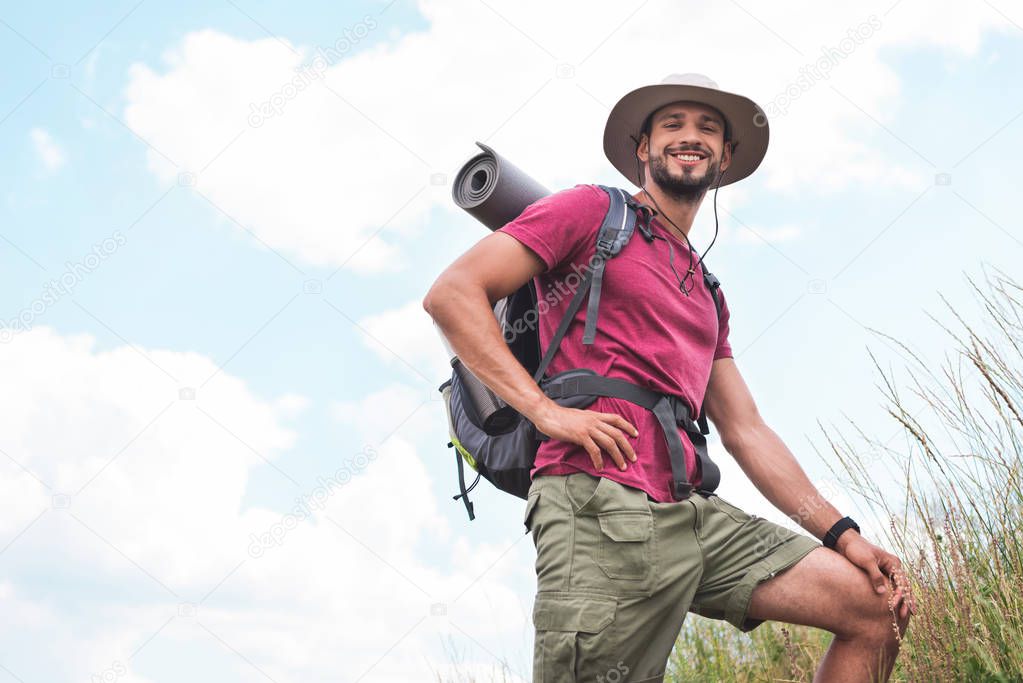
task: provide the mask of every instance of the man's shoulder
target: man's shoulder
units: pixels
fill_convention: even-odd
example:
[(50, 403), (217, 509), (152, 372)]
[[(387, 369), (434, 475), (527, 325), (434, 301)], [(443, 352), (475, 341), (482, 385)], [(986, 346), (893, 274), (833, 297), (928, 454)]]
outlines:
[(586, 216), (594, 216), (598, 214), (602, 217), (607, 211), (610, 201), (608, 195), (598, 184), (590, 183), (580, 183), (570, 187), (562, 189), (540, 200), (560, 210), (575, 212), (581, 212)]
[(559, 201), (592, 201), (598, 198), (603, 194), (606, 198), (606, 194), (602, 191), (599, 185), (592, 183), (579, 183), (569, 187), (565, 187), (546, 197), (548, 199), (555, 199)]

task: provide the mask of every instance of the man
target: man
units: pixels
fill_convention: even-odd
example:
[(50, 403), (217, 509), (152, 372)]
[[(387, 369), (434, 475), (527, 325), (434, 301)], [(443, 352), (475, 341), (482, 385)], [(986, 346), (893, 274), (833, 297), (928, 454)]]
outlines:
[(836, 634), (814, 680), (831, 682), (887, 680), (914, 606), (898, 559), (860, 536), (856, 524), (823, 499), (780, 438), (764, 423), (734, 361), (728, 339), (730, 312), (723, 298), (720, 318), (687, 235), (708, 188), (737, 181), (755, 171), (766, 152), (769, 127), (761, 109), (747, 98), (722, 91), (706, 77), (688, 73), (630, 92), (615, 105), (605, 126), (604, 151), (613, 165), (641, 190), (632, 197), (654, 213), (642, 238), (638, 234), (606, 265), (596, 339), (592, 345), (581, 344), (586, 306), (578, 312), (549, 368), (551, 374), (578, 366), (683, 398), (694, 417), (702, 404), (727, 450), (766, 498), (824, 544), (747, 513), (712, 493), (718, 473), (681, 429), (686, 471), (695, 490), (682, 497), (674, 490), (665, 436), (652, 412), (619, 398), (600, 397), (585, 411), (561, 406), (546, 396), (508, 350), (492, 311), (493, 304), (536, 277), (538, 296), (554, 302), (539, 323), (541, 346), (547, 347), (572, 295), (545, 297), (548, 292), (564, 293), (568, 275), (595, 255), (595, 236), (610, 202), (606, 192), (593, 185), (578, 185), (532, 203), (519, 217), (477, 244), (442, 273), (423, 302), (458, 356), (480, 379), (551, 438), (539, 446), (524, 518), (537, 546), (534, 681), (661, 681), (687, 611), (726, 621), (747, 632), (767, 619), (815, 626)]

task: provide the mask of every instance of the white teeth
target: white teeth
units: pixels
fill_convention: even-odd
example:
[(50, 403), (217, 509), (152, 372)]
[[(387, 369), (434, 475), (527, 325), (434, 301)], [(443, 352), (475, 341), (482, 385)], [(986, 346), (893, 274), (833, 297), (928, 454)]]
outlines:
[(675, 157), (681, 160), (686, 161), (698, 161), (702, 159), (699, 155), (691, 154), (676, 154)]

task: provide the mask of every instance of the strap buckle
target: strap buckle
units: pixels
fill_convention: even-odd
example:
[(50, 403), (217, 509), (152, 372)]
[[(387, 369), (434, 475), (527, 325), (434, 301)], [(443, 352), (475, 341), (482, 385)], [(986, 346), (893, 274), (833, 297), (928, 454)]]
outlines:
[(637, 203), (633, 202), (633, 207), (641, 217), (644, 224), (647, 224), (650, 220), (657, 212), (647, 205)]
[(671, 395), (669, 399), (675, 418), (676, 423), (684, 429), (688, 433), (705, 433), (692, 418), (689, 408), (684, 399), (677, 396)]
[(693, 490), (693, 486), (690, 482), (677, 480), (672, 479), (671, 482), (674, 498), (677, 500), (684, 500), (690, 497)]
[(613, 255), (614, 240), (605, 238), (602, 238), (597, 240), (597, 252), (605, 258)]
[(548, 383), (541, 387), (543, 392), (551, 399), (556, 399), (572, 397), (581, 394), (578, 378), (574, 377), (565, 379), (558, 383)]
[(707, 436), (710, 432), (707, 420), (706, 414), (701, 410), (700, 415), (697, 420), (697, 424), (700, 430), (700, 433)]

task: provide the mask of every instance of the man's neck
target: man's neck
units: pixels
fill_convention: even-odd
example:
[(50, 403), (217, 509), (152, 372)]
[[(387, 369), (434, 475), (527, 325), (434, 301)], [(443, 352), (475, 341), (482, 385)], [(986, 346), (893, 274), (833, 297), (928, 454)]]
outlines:
[[(701, 204), (705, 193), (700, 195), (695, 201), (688, 201), (667, 195), (654, 183), (648, 181), (645, 194), (642, 190), (632, 196), (635, 200), (658, 212), (659, 222), (668, 230), (680, 239), (687, 239), (697, 212)], [(651, 201), (650, 196), (656, 201), (656, 205)]]

